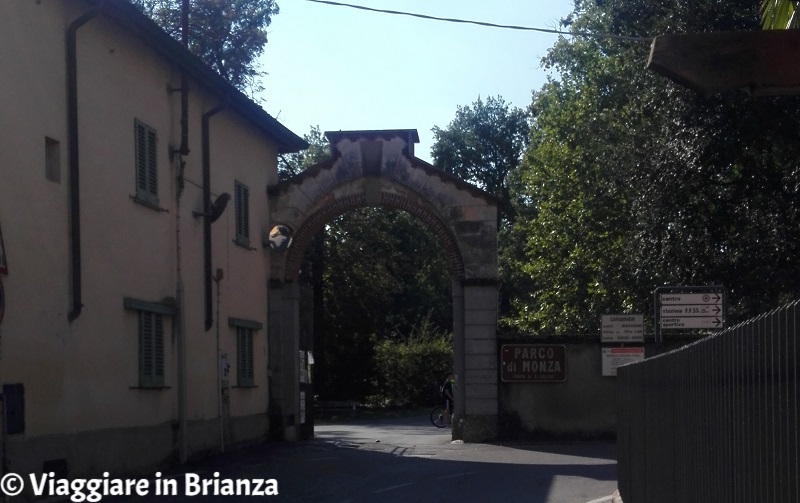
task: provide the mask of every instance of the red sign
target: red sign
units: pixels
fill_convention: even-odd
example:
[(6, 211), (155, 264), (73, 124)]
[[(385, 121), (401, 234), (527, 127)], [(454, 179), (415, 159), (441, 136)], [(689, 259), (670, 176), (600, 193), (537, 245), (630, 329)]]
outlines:
[(566, 382), (566, 349), (564, 345), (505, 344), (501, 348), (501, 381), (506, 382)]

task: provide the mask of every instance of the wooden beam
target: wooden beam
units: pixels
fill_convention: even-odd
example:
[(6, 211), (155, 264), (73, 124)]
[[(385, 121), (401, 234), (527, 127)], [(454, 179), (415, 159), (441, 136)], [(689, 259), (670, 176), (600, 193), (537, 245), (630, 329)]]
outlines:
[(699, 92), (710, 93), (741, 89), (757, 95), (783, 95), (800, 93), (800, 37), (800, 30), (769, 30), (765, 31), (701, 33), (661, 35), (655, 38), (653, 42), (647, 68)]

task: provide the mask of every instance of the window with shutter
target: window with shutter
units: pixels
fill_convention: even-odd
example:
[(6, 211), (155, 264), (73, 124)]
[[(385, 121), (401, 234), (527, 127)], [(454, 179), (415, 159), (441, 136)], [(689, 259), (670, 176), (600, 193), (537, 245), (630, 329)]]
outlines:
[(235, 243), (249, 248), (250, 243), (249, 236), (249, 188), (244, 184), (235, 180), (235, 188), (234, 192), (235, 196)]
[(139, 383), (140, 387), (164, 387), (164, 340), (163, 315), (147, 311), (139, 311), (140, 362)]
[(263, 329), (263, 323), (257, 321), (239, 318), (229, 317), (228, 324), (231, 328), (235, 328), (236, 338), (236, 345), (237, 387), (252, 387), (256, 386), (255, 382), (254, 367), (254, 336), (258, 330)]
[(248, 328), (241, 327), (237, 327), (237, 369), (238, 379), (237, 384), (241, 387), (254, 386), (254, 373), (253, 350), (253, 330)]
[(156, 130), (137, 120), (135, 121), (136, 185), (136, 198), (138, 201), (148, 205), (158, 205), (157, 137)]
[(138, 386), (142, 388), (166, 388), (165, 377), (166, 356), (165, 341), (165, 331), (166, 319), (175, 316), (177, 312), (174, 304), (166, 302), (152, 302), (133, 298), (125, 297), (122, 302), (125, 309), (136, 312), (138, 320), (139, 368)]

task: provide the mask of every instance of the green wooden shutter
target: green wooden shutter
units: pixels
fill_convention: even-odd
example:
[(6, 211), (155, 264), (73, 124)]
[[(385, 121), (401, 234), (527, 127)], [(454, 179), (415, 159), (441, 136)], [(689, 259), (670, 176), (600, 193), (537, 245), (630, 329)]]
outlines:
[(135, 126), (136, 134), (136, 167), (137, 189), (137, 196), (147, 191), (148, 186), (147, 163), (147, 153), (146, 128), (143, 123), (136, 122)]
[(237, 241), (242, 244), (249, 245), (249, 188), (241, 182), (235, 181), (235, 229)]
[(147, 178), (148, 176), (147, 191), (155, 198), (157, 198), (158, 192), (157, 161), (157, 136), (155, 131), (149, 128), (148, 127), (147, 136)]
[(154, 332), (153, 355), (153, 379), (156, 386), (164, 386), (164, 341), (163, 318), (161, 314), (153, 314), (154, 320)]
[(140, 310), (139, 315), (140, 350), (139, 354), (140, 370), (140, 387), (164, 387), (164, 353), (163, 320), (162, 315)]
[(238, 386), (254, 386), (253, 342), (253, 330), (241, 327), (237, 327), (237, 352)]
[(157, 158), (157, 145), (158, 139), (156, 131), (152, 128), (141, 122), (136, 119), (135, 124), (136, 173), (136, 196), (143, 201), (154, 204), (158, 204), (158, 181)]

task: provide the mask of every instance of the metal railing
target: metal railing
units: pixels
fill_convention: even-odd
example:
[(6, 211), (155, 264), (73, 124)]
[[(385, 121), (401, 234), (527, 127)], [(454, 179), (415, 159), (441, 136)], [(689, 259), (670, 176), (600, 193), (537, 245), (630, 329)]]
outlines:
[(800, 444), (798, 440), (798, 322), (800, 303), (796, 302), (676, 350), (618, 369), (618, 481), (620, 493), (625, 503), (800, 502)]

